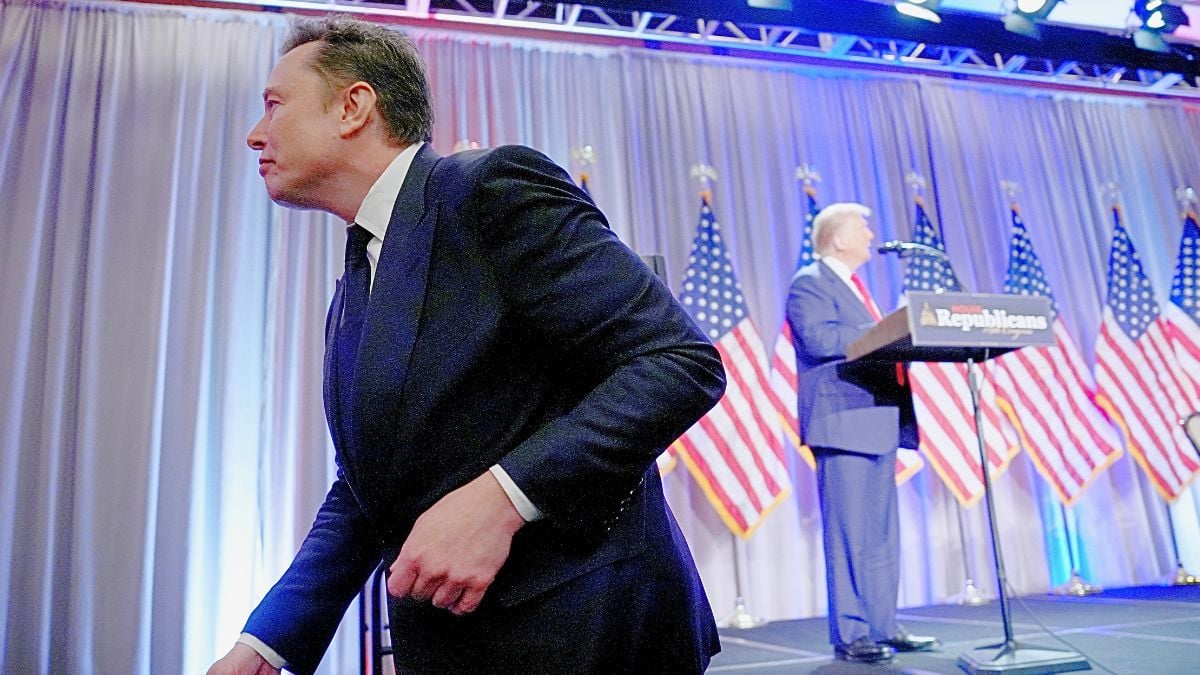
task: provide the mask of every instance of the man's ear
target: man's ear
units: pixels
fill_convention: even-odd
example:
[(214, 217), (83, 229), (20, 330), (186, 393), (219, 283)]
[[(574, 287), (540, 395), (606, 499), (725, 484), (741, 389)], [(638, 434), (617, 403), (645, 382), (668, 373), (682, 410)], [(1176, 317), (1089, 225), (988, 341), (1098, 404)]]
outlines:
[(341, 115), (339, 126), (340, 135), (344, 138), (348, 138), (357, 134), (364, 129), (374, 113), (377, 98), (376, 93), (371, 85), (361, 80), (350, 85), (343, 90), (340, 101)]
[(830, 248), (835, 251), (843, 251), (846, 247), (846, 239), (842, 231), (839, 228), (839, 231), (835, 232), (831, 238), (830, 243)]

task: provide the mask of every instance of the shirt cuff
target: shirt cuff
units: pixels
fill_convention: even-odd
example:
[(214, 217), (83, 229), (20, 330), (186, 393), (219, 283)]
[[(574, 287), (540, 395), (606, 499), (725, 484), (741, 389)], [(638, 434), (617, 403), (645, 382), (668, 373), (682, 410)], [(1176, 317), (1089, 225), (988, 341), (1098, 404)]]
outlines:
[(528, 498), (500, 465), (492, 465), (489, 470), (496, 479), (510, 500), (514, 507), (526, 522), (531, 522), (539, 519), (543, 516), (540, 511)]
[(244, 644), (252, 648), (261, 656), (273, 667), (277, 669), (283, 669), (286, 665), (286, 661), (275, 651), (255, 636), (251, 634), (243, 632), (236, 641), (239, 643)]

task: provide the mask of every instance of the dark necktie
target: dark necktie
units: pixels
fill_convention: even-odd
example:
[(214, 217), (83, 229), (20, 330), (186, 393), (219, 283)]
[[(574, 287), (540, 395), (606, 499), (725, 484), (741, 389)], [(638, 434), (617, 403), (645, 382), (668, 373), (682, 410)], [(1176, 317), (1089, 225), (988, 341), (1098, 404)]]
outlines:
[(370, 292), (371, 278), (369, 261), (366, 255), (367, 245), (372, 239), (371, 233), (356, 224), (348, 228), (343, 281), (343, 308), (336, 335), (338, 351), (338, 391), (343, 414), (347, 413), (355, 368), (355, 363), (365, 314)]

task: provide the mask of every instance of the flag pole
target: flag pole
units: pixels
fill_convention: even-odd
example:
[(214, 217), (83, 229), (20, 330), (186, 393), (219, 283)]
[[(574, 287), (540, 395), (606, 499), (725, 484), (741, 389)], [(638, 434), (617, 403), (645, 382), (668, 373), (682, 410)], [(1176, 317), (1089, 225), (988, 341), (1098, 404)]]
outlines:
[(958, 531), (960, 538), (960, 548), (965, 579), (963, 591), (957, 597), (957, 603), (962, 605), (975, 606), (984, 605), (987, 601), (974, 582), (967, 553), (967, 540), (962, 516), (963, 508), (956, 496), (953, 500), (955, 509)]
[[(1186, 570), (1183, 565), (1179, 550), (1170, 504), (1165, 505), (1171, 537), (1173, 553), (1177, 564), (1174, 577), (1169, 585), (1200, 585), (1200, 578)], [(1175, 189), (1175, 196), (1180, 205), (1184, 218), (1194, 214), (1198, 202), (1196, 190), (1192, 187), (1182, 186)], [(1196, 411), (1179, 421), (1183, 428), (1184, 434), (1192, 443), (1200, 455), (1200, 432), (1200, 427), (1195, 426), (1200, 419), (1200, 411)]]
[(756, 616), (748, 610), (744, 598), (744, 594), (742, 586), (741, 559), (744, 554), (745, 543), (737, 535), (730, 533), (733, 540), (733, 553), (735, 584), (735, 599), (733, 611), (717, 624), (722, 628), (749, 629), (765, 625), (766, 621)]
[[(723, 619), (718, 622), (718, 626), (724, 628), (747, 629), (764, 625), (765, 621), (751, 613), (746, 605), (742, 581), (742, 559), (745, 553), (743, 540), (731, 531), (735, 584), (735, 599), (733, 611)], [(703, 162), (691, 167), (689, 175), (700, 183), (700, 197), (705, 204), (711, 205), (712, 199), (711, 184), (717, 180), (717, 173), (714, 167)]]
[[(963, 507), (957, 496), (954, 497), (956, 523), (959, 536), (963, 571), (965, 580), (962, 592), (955, 597), (958, 604), (973, 606), (985, 604), (986, 600), (974, 581), (967, 551), (967, 539), (963, 519)], [(919, 205), (923, 204), (924, 192), (927, 186), (927, 180), (915, 169), (908, 172), (905, 176), (905, 182), (912, 191), (914, 202)], [(934, 291), (940, 293), (946, 290), (939, 284), (935, 284)]]
[(1057, 595), (1067, 595), (1081, 597), (1101, 592), (1103, 589), (1087, 582), (1078, 571), (1078, 560), (1075, 552), (1074, 539), (1070, 522), (1074, 514), (1073, 509), (1069, 510), (1060, 501), (1060, 511), (1066, 533), (1066, 540), (1071, 571), (1068, 581), (1054, 590)]
[[(1180, 543), (1175, 536), (1175, 521), (1171, 519), (1171, 504), (1166, 504), (1166, 523), (1171, 531), (1171, 550), (1175, 552), (1175, 579), (1171, 579), (1171, 586), (1192, 586), (1200, 584), (1200, 578), (1189, 572), (1183, 566), (1183, 560), (1180, 556)], [(1188, 437), (1188, 441), (1192, 441), (1192, 447), (1196, 450), (1196, 454), (1200, 454), (1200, 410), (1180, 420), (1180, 424), (1183, 428), (1183, 435)], [(1195, 208), (1196, 191), (1188, 187), (1182, 187), (1174, 192), (1183, 204), (1184, 213)]]
[(597, 163), (597, 154), (595, 148), (590, 144), (585, 144), (572, 149), (571, 153), (574, 164), (578, 166), (579, 170), (578, 174), (579, 176), (578, 183), (581, 188), (591, 196), (591, 190), (589, 184), (589, 171), (591, 166)]
[(1171, 509), (1171, 505), (1168, 502), (1165, 506), (1166, 511), (1168, 528), (1170, 535), (1172, 546), (1173, 554), (1177, 564), (1174, 575), (1168, 584), (1173, 586), (1188, 585), (1200, 585), (1200, 578), (1187, 571), (1183, 565), (1179, 550), (1177, 537), (1175, 531)]

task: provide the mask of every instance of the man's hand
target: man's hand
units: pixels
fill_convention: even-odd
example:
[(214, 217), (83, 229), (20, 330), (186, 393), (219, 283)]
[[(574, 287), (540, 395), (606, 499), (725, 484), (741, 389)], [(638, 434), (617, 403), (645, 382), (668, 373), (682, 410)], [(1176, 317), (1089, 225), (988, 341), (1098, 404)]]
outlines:
[(207, 672), (207, 675), (280, 675), (280, 670), (273, 667), (256, 651), (248, 645), (238, 642), (226, 655), (212, 665)]
[(513, 535), (525, 522), (492, 474), (488, 472), (445, 496), (419, 517), (390, 570), (387, 586), (389, 594), (396, 598), (410, 597), (420, 600), (431, 600), (434, 606), (448, 610), (457, 615), (464, 615), (475, 610), (508, 556)]

